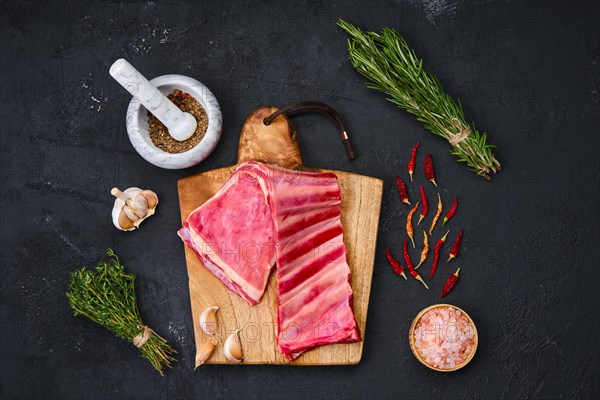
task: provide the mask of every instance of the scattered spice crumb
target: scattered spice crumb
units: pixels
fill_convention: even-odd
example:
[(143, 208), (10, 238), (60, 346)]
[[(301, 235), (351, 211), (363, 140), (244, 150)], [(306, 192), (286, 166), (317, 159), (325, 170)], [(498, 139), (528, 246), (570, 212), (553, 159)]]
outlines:
[(174, 154), (181, 153), (190, 150), (198, 144), (203, 138), (208, 127), (208, 116), (206, 112), (199, 102), (189, 94), (176, 89), (171, 93), (167, 97), (184, 112), (188, 112), (196, 119), (197, 123), (196, 131), (190, 138), (184, 141), (178, 141), (169, 134), (168, 130), (152, 113), (148, 112), (148, 116), (149, 134), (153, 144), (158, 148), (166, 152)]

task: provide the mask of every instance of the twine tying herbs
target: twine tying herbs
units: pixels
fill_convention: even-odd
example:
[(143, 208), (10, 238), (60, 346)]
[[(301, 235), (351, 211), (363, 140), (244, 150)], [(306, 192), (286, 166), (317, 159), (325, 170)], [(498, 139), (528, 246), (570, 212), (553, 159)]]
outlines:
[(472, 132), (471, 127), (464, 127), (462, 123), (456, 118), (453, 118), (452, 125), (459, 131), (456, 135), (449, 132), (450, 138), (449, 136), (448, 140), (452, 147), (456, 147), (459, 143), (466, 139)]
[(152, 329), (146, 326), (142, 326), (138, 325), (138, 329), (142, 329), (143, 327), (143, 332), (133, 338), (132, 342), (137, 348), (141, 348), (147, 341), (154, 332)]

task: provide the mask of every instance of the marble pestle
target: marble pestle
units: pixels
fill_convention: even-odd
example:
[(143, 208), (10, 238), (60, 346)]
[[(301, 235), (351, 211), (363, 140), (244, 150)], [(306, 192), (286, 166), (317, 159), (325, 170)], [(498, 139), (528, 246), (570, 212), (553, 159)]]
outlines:
[(154, 86), (129, 63), (124, 59), (119, 59), (112, 64), (109, 71), (110, 75), (132, 95), (138, 99), (143, 105), (167, 127), (170, 135), (175, 139), (179, 141), (183, 141), (189, 139), (194, 133), (196, 129), (197, 123), (196, 119), (189, 113), (183, 112)]

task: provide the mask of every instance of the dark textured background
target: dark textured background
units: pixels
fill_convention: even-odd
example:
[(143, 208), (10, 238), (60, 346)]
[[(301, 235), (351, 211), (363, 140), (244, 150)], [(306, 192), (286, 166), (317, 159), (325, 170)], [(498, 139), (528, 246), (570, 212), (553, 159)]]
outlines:
[[(287, 2), (189, 4), (176, 2), (151, 3), (1, 1), (1, 154), (0, 397), (4, 399), (199, 398), (395, 398), (489, 398), (590, 399), (599, 397), (599, 171), (599, 6), (597, 2), (483, 1), (465, 3), (449, 0), (355, 3), (332, 1), (317, 3), (294, 0)], [(330, 122), (318, 115), (295, 118), (306, 164), (376, 176), (386, 182), (363, 360), (358, 367), (207, 366), (193, 372), (194, 345), (183, 246), (175, 233), (180, 225), (176, 181), (183, 176), (235, 163), (240, 126), (253, 107), (267, 103), (278, 105), (305, 99), (319, 99), (335, 106), (345, 119), (360, 158), (349, 163)], [(462, 279), (447, 300), (467, 310), (477, 323), (481, 343), (475, 359), (467, 368), (452, 374), (438, 374), (420, 365), (409, 351), (406, 331), (411, 320), (420, 309), (438, 301), (442, 281), (455, 269), (443, 262), (429, 292), (415, 281), (403, 281), (392, 274), (383, 254), (386, 247), (400, 250), (406, 209), (398, 200), (392, 177), (404, 169), (410, 149), (417, 139), (434, 157), (444, 200), (449, 205), (453, 194), (460, 196), (460, 208), (449, 228), (465, 227), (463, 252), (455, 264), (462, 266)], [(452, 95), (460, 97), (468, 117), (489, 133), (503, 167), (490, 183), (454, 163), (446, 142), (426, 132), (416, 120), (368, 88), (346, 59), (345, 36), (334, 24), (340, 16), (373, 31), (389, 26), (400, 30)], [(112, 61), (126, 57), (148, 77), (169, 73), (187, 74), (202, 81), (216, 94), (224, 114), (224, 134), (215, 152), (199, 166), (178, 172), (156, 168), (139, 157), (128, 141), (124, 122), (129, 96), (107, 73)], [(179, 349), (179, 360), (162, 380), (132, 347), (82, 317), (74, 317), (64, 296), (70, 270), (95, 263), (109, 246), (115, 249), (128, 269), (138, 275), (138, 295), (144, 320)], [(112, 225), (110, 187), (152, 187), (160, 196), (159, 212), (134, 233), (118, 232)]]

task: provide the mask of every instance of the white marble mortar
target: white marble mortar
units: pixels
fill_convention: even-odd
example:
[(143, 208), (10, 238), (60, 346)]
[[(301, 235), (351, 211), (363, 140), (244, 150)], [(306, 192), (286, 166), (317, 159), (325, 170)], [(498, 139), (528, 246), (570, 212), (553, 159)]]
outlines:
[(207, 113), (208, 117), (208, 128), (202, 140), (192, 149), (182, 153), (174, 154), (166, 152), (154, 146), (149, 136), (148, 129), (148, 117), (147, 110), (134, 95), (128, 107), (126, 117), (126, 126), (130, 141), (138, 153), (147, 161), (159, 167), (170, 169), (181, 169), (193, 166), (205, 159), (214, 150), (221, 136), (222, 124), (222, 114), (216, 98), (210, 90), (200, 82), (187, 76), (175, 74), (170, 74), (153, 78), (150, 82), (165, 95), (170, 94), (175, 88), (188, 93), (200, 103)]

